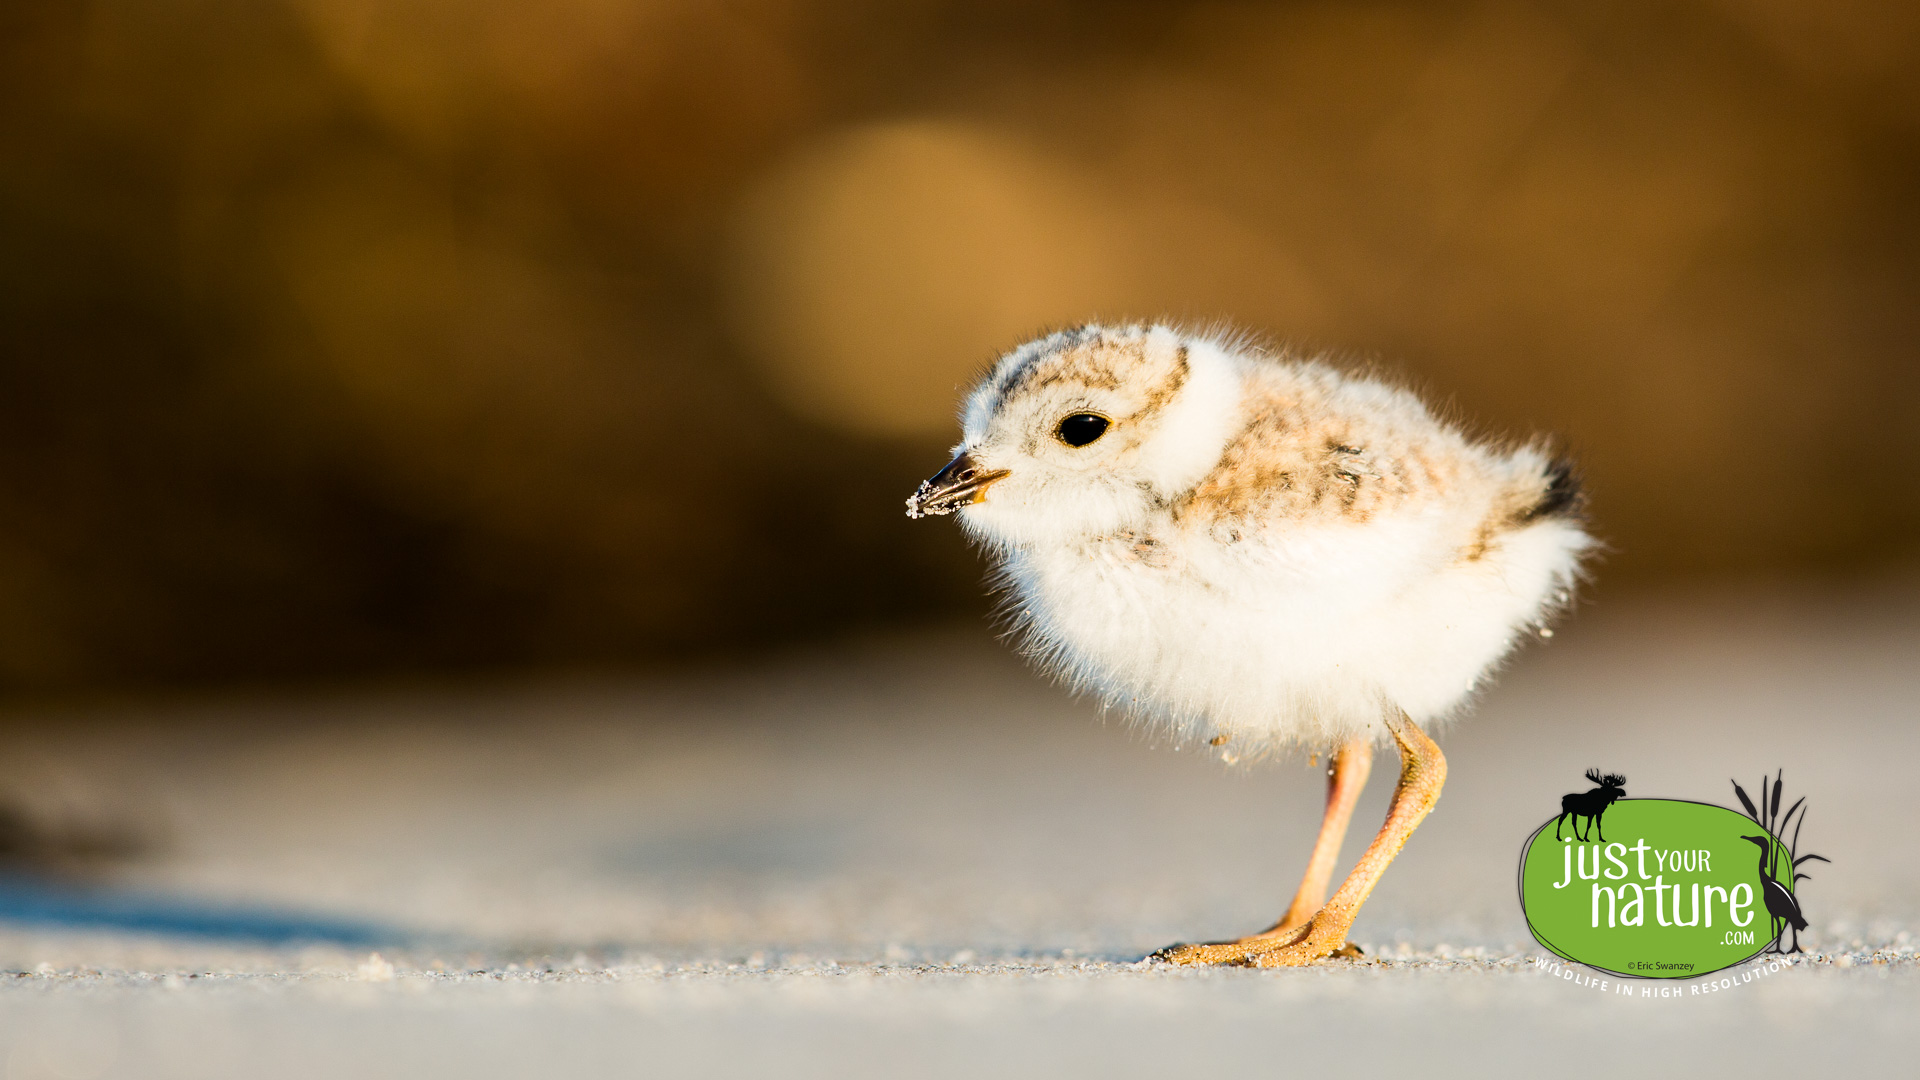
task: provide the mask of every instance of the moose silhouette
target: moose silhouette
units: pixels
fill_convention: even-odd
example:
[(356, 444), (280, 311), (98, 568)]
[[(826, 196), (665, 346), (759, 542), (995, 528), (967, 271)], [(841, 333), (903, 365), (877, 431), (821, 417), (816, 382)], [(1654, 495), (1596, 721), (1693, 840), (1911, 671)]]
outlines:
[(1590, 832), (1597, 832), (1599, 841), (1605, 843), (1601, 821), (1605, 811), (1616, 801), (1625, 795), (1625, 776), (1618, 774), (1602, 774), (1595, 768), (1587, 771), (1584, 777), (1598, 786), (1587, 792), (1566, 794), (1562, 800), (1562, 812), (1555, 822), (1556, 841), (1560, 839), (1560, 825), (1571, 817), (1576, 839), (1585, 842), (1589, 837), (1580, 832), (1581, 819), (1588, 821)]

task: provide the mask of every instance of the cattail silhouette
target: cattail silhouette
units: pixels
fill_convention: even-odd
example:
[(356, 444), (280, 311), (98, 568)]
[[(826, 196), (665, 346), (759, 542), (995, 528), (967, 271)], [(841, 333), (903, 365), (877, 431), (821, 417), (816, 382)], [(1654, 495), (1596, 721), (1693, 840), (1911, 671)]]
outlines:
[[(1737, 781), (1732, 782), (1737, 797), (1749, 816), (1765, 830), (1765, 836), (1742, 836), (1761, 847), (1758, 866), (1760, 894), (1772, 920), (1772, 942), (1766, 951), (1780, 953), (1801, 951), (1797, 934), (1808, 926), (1797, 899), (1797, 882), (1811, 877), (1798, 869), (1803, 863), (1813, 860), (1831, 862), (1823, 856), (1815, 854), (1798, 855), (1797, 848), (1799, 831), (1805, 817), (1805, 797), (1799, 798), (1782, 816), (1779, 811), (1783, 790), (1783, 773), (1781, 769), (1773, 780), (1771, 794), (1764, 776), (1760, 786), (1761, 804), (1759, 809)], [(1791, 881), (1784, 885), (1777, 877), (1778, 859), (1783, 850), (1793, 872)], [(1792, 842), (1783, 842), (1777, 837), (1787, 821), (1793, 820), (1797, 811), (1800, 819), (1794, 823)], [(1790, 927), (1793, 932), (1791, 949), (1783, 949), (1779, 941)]]

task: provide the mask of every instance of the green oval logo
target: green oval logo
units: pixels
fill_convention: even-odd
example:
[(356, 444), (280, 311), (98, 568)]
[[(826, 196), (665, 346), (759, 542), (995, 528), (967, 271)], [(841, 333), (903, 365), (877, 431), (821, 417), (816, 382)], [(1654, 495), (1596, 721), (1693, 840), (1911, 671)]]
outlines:
[(1780, 896), (1794, 891), (1794, 859), (1788, 848), (1754, 818), (1718, 805), (1665, 799), (1627, 799), (1616, 795), (1599, 807), (1604, 816), (1583, 823), (1573, 795), (1567, 813), (1540, 826), (1524, 847), (1520, 876), (1521, 904), (1534, 938), (1557, 956), (1609, 973), (1642, 978), (1692, 978), (1748, 961), (1775, 944), (1784, 928)]

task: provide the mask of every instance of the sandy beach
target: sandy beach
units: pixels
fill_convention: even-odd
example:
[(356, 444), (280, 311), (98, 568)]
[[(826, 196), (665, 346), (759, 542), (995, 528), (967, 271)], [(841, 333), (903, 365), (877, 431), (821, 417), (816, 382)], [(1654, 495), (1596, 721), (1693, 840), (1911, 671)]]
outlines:
[[(1591, 608), (1520, 659), (1478, 710), (1439, 737), (1452, 767), (1445, 797), (1376, 891), (1354, 930), (1366, 958), (1298, 971), (1182, 970), (1144, 959), (1157, 946), (1259, 929), (1284, 907), (1317, 823), (1321, 776), (1304, 761), (1226, 766), (1206, 747), (1164, 747), (1034, 677), (981, 627), (841, 644), (656, 679), (581, 679), (73, 709), (22, 727), (4, 755), (16, 812), (51, 834), (112, 836), (131, 853), (48, 866), (19, 860), (0, 883), (0, 1024), (9, 1077), (655, 1074), (672, 1075), (1147, 1075), (1195, 1069), (1413, 1068), (1440, 1077), (1523, 1070), (1594, 1076), (1634, 1067), (1783, 1076), (1836, 1068), (1886, 1073), (1911, 1046), (1920, 1005), (1920, 850), (1905, 798), (1920, 745), (1913, 704), (1920, 687), (1920, 594), (1901, 582), (1847, 592), (1704, 593)], [(1832, 858), (1802, 888), (1808, 953), (1757, 977), (1753, 965), (1710, 980), (1634, 984), (1559, 966), (1529, 937), (1513, 891), (1519, 845), (1594, 765), (1627, 774), (1629, 794), (1733, 802), (1730, 783), (1784, 767), (1789, 795), (1810, 805), (1802, 846)], [(1378, 770), (1355, 821), (1369, 830), (1384, 808), (1390, 771)]]

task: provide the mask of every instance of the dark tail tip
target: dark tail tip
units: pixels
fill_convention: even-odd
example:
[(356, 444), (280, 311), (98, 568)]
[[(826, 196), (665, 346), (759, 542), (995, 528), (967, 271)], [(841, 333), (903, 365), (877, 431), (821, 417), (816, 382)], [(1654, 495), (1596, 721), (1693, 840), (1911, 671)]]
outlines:
[(1574, 462), (1567, 458), (1557, 458), (1550, 463), (1546, 471), (1546, 487), (1539, 500), (1524, 513), (1523, 521), (1530, 522), (1546, 518), (1582, 519), (1584, 509), (1585, 493)]

